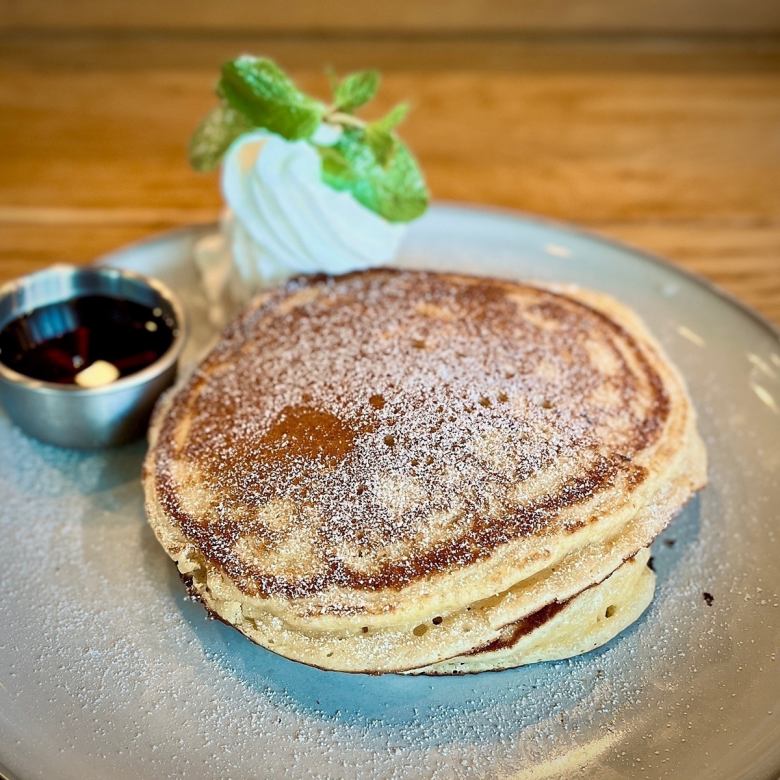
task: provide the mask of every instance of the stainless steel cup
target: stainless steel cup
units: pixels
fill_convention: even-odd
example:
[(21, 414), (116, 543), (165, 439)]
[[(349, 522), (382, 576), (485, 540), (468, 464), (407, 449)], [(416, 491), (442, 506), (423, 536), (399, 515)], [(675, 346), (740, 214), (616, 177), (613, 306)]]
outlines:
[(0, 329), (18, 317), (40, 307), (88, 295), (103, 295), (132, 301), (152, 308), (159, 307), (174, 323), (174, 339), (169, 349), (151, 365), (105, 386), (89, 388), (45, 382), (22, 375), (0, 362), (0, 399), (12, 421), (29, 434), (44, 441), (65, 447), (94, 448), (120, 444), (140, 436), (145, 430), (154, 404), (159, 396), (175, 379), (178, 360), (186, 338), (184, 315), (181, 304), (170, 290), (158, 281), (130, 271), (98, 266), (82, 267), (57, 265), (0, 286)]

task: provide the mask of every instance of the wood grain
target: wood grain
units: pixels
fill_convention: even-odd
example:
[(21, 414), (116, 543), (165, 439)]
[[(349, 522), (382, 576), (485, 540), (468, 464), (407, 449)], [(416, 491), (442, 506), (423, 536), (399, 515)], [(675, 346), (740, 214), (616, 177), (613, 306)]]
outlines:
[(766, 0), (654, 0), (650, 2), (559, 0), (419, 0), (341, 0), (327, 4), (320, 0), (221, 0), (217, 2), (169, 2), (153, 0), (0, 0), (0, 29), (182, 30), (240, 30), (260, 33), (309, 31), (321, 33), (368, 32), (383, 34), (441, 32), (473, 33), (478, 31), (519, 32), (559, 31), (578, 32), (757, 32), (763, 34), (780, 29), (780, 5)]
[(220, 202), (216, 177), (196, 175), (187, 168), (184, 149), (188, 134), (213, 101), (211, 90), (218, 63), (244, 49), (272, 54), (292, 70), (304, 88), (323, 92), (322, 64), (329, 62), (341, 70), (369, 65), (382, 67), (385, 78), (377, 112), (406, 97), (417, 106), (402, 131), (421, 159), (436, 197), (506, 206), (574, 222), (666, 255), (716, 281), (768, 316), (780, 321), (780, 62), (780, 43), (771, 41), (633, 40), (534, 40), (472, 36), (468, 39), (344, 39), (337, 42), (305, 37), (276, 38), (232, 36), (210, 39), (184, 35), (56, 36), (6, 34), (0, 41), (0, 143), (5, 155), (0, 171), (0, 277), (7, 278), (59, 259), (82, 261), (155, 230), (215, 218)]

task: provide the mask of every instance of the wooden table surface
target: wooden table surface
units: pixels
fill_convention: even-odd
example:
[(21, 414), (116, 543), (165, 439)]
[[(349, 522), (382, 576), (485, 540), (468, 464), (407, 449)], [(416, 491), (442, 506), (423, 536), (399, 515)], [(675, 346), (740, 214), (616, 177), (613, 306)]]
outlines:
[(215, 218), (221, 205), (216, 176), (190, 172), (185, 155), (186, 138), (213, 100), (212, 88), (220, 62), (245, 50), (276, 57), (309, 90), (325, 93), (324, 63), (343, 70), (371, 66), (382, 68), (385, 78), (376, 112), (403, 98), (416, 106), (402, 132), (422, 161), (434, 196), (514, 208), (576, 223), (660, 254), (714, 281), (775, 322), (780, 322), (780, 42), (771, 39), (706, 36), (682, 38), (516, 34), (391, 36), (317, 36), (131, 32), (115, 35), (87, 30), (42, 33), (5, 32), (0, 37), (0, 280), (62, 260), (83, 262), (124, 243), (167, 228)]

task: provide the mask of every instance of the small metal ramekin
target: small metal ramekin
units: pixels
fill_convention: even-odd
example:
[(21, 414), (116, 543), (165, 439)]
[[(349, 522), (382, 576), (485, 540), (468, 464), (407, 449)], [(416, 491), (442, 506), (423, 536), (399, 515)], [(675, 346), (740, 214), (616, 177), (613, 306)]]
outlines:
[(131, 271), (99, 266), (78, 267), (66, 265), (56, 265), (47, 269), (12, 281), (0, 287), (0, 330), (16, 318), (44, 306), (88, 295), (102, 295), (132, 301), (152, 308), (159, 307), (174, 323), (174, 339), (168, 350), (151, 365), (105, 386), (89, 388), (40, 381), (16, 372), (0, 361), (0, 398), (11, 420), (31, 436), (62, 447), (95, 448), (117, 445), (139, 437), (145, 430), (154, 404), (159, 396), (175, 379), (178, 360), (187, 336), (183, 308), (172, 292), (160, 282)]

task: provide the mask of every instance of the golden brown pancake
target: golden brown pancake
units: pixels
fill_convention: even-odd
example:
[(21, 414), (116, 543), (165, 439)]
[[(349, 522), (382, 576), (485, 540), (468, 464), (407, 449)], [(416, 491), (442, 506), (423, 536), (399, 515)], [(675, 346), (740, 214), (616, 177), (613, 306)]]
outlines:
[(207, 607), (264, 646), (299, 661), (349, 671), (401, 671), (424, 669), (488, 646), (510, 625), (602, 582), (649, 543), (704, 479), (704, 454), (685, 386), (636, 317), (611, 299), (578, 290), (554, 290), (489, 279), (409, 271), (376, 270), (334, 278), (302, 278), (260, 296), (227, 331), (194, 373), (165, 398), (156, 414), (145, 471), (148, 516), (158, 538)]
[(508, 668), (543, 661), (560, 660), (588, 652), (605, 643), (636, 620), (651, 602), (655, 586), (655, 575), (648, 566), (649, 551), (645, 549), (623, 563), (604, 581), (589, 586), (574, 596), (561, 602), (554, 601), (537, 611), (502, 628), (498, 637), (491, 642), (457, 657), (406, 672), (410, 674), (428, 674), (432, 675), (461, 674)]

